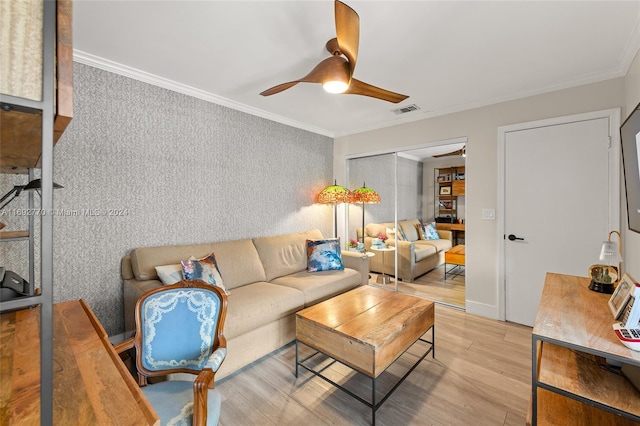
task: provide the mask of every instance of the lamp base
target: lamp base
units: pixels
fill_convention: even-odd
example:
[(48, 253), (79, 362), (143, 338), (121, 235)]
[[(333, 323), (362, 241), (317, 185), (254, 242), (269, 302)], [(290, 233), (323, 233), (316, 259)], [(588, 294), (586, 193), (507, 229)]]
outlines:
[(614, 283), (602, 283), (596, 282), (592, 280), (588, 288), (593, 291), (599, 292), (601, 293), (612, 294), (614, 291)]

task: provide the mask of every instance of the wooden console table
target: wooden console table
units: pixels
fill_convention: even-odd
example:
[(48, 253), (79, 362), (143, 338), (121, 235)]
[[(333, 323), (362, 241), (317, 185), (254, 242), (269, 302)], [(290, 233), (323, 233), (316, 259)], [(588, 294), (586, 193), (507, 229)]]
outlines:
[[(53, 311), (54, 352), (53, 369), (53, 425), (159, 425), (159, 419), (110, 343), (106, 333), (93, 313), (83, 300), (55, 303)], [(40, 308), (36, 307), (2, 314), (0, 318), (0, 417), (3, 425), (40, 425), (40, 340), (39, 336)]]
[(459, 234), (463, 234), (464, 238), (465, 228), (465, 224), (453, 223), (454, 224), (448, 223), (436, 223), (436, 230), (447, 230), (452, 232), (453, 245), (455, 246), (459, 244), (458, 242), (459, 238)]
[(613, 317), (607, 305), (609, 295), (588, 290), (589, 278), (547, 273), (532, 336), (532, 391), (528, 425), (584, 424), (603, 425), (634, 425), (640, 422), (640, 394), (628, 380), (607, 366), (605, 358), (626, 364), (640, 366), (640, 352), (630, 350), (617, 339), (612, 329)]

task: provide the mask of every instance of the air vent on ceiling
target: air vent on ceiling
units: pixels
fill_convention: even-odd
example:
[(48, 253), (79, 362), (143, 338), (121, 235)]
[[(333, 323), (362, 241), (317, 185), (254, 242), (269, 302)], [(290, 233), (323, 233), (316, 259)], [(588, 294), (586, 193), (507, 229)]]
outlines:
[(392, 110), (392, 112), (393, 112), (397, 115), (403, 114), (418, 110), (420, 109), (417, 105), (413, 104), (404, 107)]

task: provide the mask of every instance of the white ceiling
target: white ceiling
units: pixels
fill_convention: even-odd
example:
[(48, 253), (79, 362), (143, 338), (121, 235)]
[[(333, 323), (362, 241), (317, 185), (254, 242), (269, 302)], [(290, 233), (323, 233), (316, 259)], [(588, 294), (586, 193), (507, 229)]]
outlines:
[[(319, 84), (300, 84), (279, 94), (264, 98), (258, 93), (272, 86), (304, 76), (329, 53), (324, 48), (326, 42), (335, 35), (333, 1), (204, 1), (132, 0), (122, 1), (74, 0), (74, 55), (77, 61), (135, 78), (293, 126), (334, 137), (430, 117), (573, 86), (624, 76), (640, 44), (640, 1), (344, 1), (360, 15), (360, 46), (354, 78), (411, 97), (398, 104), (356, 95), (333, 95), (324, 92)], [(397, 116), (391, 110), (416, 103), (420, 110)]]

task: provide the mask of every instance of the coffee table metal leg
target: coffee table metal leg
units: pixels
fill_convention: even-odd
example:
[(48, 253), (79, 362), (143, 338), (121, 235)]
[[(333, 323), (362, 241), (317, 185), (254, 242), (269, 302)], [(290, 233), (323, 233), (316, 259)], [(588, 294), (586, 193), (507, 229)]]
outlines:
[(375, 389), (376, 391), (375, 385), (376, 379), (374, 378), (372, 378), (372, 425), (375, 426), (375, 414), (377, 407), (376, 408), (375, 397)]
[(431, 351), (432, 353), (432, 358), (435, 359), (435, 324), (431, 327), (432, 337), (431, 345), (432, 349)]
[[(298, 377), (298, 367), (300, 366), (314, 375), (322, 379), (351, 396), (372, 409), (372, 425), (375, 425), (375, 415), (376, 411), (394, 392), (423, 360), (430, 352), (435, 360), (435, 324), (431, 326), (432, 337), (431, 341), (424, 340), (422, 337), (418, 338), (414, 344), (418, 341), (429, 344), (429, 347), (408, 370), (380, 400), (376, 403), (376, 379), (370, 376), (372, 383), (372, 388), (371, 401), (367, 401), (321, 373), (326, 367), (319, 371), (313, 369), (312, 367), (305, 365), (306, 361), (323, 352), (317, 351), (313, 354), (306, 357), (302, 360), (299, 360), (298, 349), (299, 342), (296, 338), (296, 377)], [(338, 361), (334, 359), (330, 365)]]

